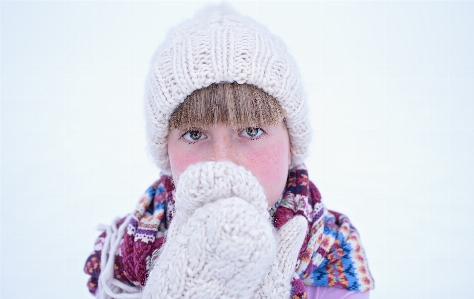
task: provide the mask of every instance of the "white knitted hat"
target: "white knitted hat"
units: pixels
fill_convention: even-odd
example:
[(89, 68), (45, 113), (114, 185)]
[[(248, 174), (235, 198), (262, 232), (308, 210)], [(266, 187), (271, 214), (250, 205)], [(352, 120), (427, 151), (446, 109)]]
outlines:
[(153, 55), (146, 83), (144, 99), (147, 137), (149, 153), (158, 167), (166, 174), (171, 175), (167, 146), (168, 125), (171, 114), (193, 91), (206, 87), (213, 83), (230, 82), (244, 83), (256, 86), (275, 98), (286, 113), (286, 124), (289, 132), (292, 161), (290, 168), (302, 163), (307, 154), (311, 134), (306, 97), (297, 65), (280, 38), (274, 35), (262, 25), (250, 18), (239, 14), (228, 4), (224, 2), (218, 5), (209, 5), (196, 13), (193, 18), (171, 29), (165, 40)]

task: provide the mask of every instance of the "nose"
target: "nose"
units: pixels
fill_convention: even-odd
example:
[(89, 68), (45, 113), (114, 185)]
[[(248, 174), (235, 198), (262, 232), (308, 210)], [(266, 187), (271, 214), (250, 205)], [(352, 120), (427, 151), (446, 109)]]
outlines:
[(238, 160), (239, 154), (236, 148), (235, 142), (229, 132), (221, 131), (213, 136), (212, 144), (211, 157), (208, 159), (215, 161), (230, 161), (238, 164)]
[(229, 138), (224, 139), (214, 140), (213, 145), (213, 153), (214, 157), (213, 157), (215, 161), (222, 161), (231, 160), (234, 155), (235, 157), (235, 153), (233, 154), (234, 150), (233, 149), (232, 142), (230, 142)]

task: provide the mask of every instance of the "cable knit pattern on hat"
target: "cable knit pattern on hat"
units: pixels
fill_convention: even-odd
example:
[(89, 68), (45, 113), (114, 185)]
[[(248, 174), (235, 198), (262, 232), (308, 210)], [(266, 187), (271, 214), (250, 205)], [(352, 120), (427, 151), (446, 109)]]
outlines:
[(227, 3), (207, 6), (196, 14), (193, 19), (187, 21), (172, 29), (153, 56), (147, 78), (144, 99), (149, 153), (158, 167), (166, 174), (171, 174), (167, 148), (168, 125), (171, 114), (193, 91), (206, 87), (213, 83), (229, 82), (246, 83), (259, 87), (277, 100), (286, 112), (286, 124), (289, 130), (292, 158), (292, 167), (303, 162), (306, 156), (311, 135), (306, 97), (298, 69), (294, 60), (283, 42), (262, 25), (250, 18), (239, 14)]

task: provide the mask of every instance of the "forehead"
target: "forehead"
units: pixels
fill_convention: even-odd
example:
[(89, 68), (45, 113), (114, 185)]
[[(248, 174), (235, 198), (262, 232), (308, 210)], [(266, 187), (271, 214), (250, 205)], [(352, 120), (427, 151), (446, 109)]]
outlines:
[(208, 87), (196, 91), (189, 95), (181, 105), (177, 107), (171, 116), (169, 124), (169, 129), (181, 128), (188, 128), (193, 126), (210, 127), (219, 124), (224, 124), (235, 127), (271, 125), (275, 125), (281, 121), (284, 117), (285, 113), (276, 99), (266, 93), (262, 90), (254, 86), (247, 84), (241, 84), (235, 83), (223, 83), (213, 84)]

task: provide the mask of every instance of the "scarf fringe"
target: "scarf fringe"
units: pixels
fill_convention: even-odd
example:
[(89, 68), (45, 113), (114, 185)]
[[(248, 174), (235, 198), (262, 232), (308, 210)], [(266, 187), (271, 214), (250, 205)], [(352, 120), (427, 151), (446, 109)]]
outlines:
[[(314, 184), (309, 180), (307, 171), (303, 164), (290, 171), (284, 196), (272, 216), (275, 228), (278, 229), (296, 215), (303, 215), (308, 221), (309, 231), (301, 249), (292, 282), (293, 288), (291, 299), (306, 298), (303, 285), (333, 287), (361, 292), (367, 291), (375, 288), (374, 280), (369, 269), (367, 260), (358, 231), (344, 214), (329, 210), (322, 203), (320, 193)], [(174, 214), (173, 185), (170, 177), (162, 175), (160, 179), (153, 183), (141, 197), (134, 212), (121, 220), (116, 220), (109, 226), (102, 226), (98, 229), (106, 231), (97, 239), (94, 253), (90, 255), (84, 268), (85, 272), (91, 276), (88, 283), (89, 290), (100, 299), (141, 299), (141, 290), (145, 284), (149, 273), (156, 263), (165, 240), (165, 236)]]
[(119, 248), (120, 243), (124, 236), (127, 227), (133, 215), (129, 215), (121, 225), (117, 228), (117, 224), (120, 220), (120, 218), (116, 218), (111, 225), (99, 225), (98, 230), (102, 231), (106, 230), (106, 235), (101, 253), (101, 260), (100, 267), (102, 270), (98, 280), (98, 287), (96, 295), (98, 299), (141, 299), (141, 291), (136, 287), (127, 285), (114, 277), (114, 273), (115, 257)]

